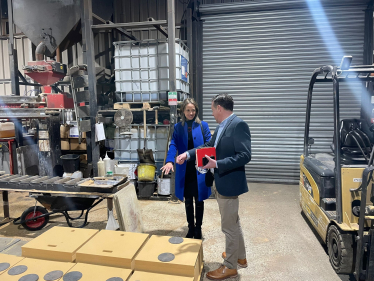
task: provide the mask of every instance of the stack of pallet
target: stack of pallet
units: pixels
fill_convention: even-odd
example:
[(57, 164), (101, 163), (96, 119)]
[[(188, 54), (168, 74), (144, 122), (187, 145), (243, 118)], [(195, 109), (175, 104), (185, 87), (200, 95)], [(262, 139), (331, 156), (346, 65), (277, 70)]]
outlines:
[(80, 229), (59, 227), (55, 227), (22, 246), (22, 257), (9, 256), (0, 254), (0, 280), (82, 280), (133, 281), (138, 280), (147, 281), (195, 281), (200, 280), (203, 263), (202, 241), (177, 237), (172, 237), (117, 231)]

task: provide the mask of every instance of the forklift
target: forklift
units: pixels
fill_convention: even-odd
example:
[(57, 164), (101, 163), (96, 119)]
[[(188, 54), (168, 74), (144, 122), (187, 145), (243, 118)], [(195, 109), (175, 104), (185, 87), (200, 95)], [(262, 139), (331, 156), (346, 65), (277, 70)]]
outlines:
[[(327, 247), (330, 262), (335, 271), (339, 274), (354, 274), (356, 280), (374, 280), (374, 189), (373, 185), (374, 127), (370, 120), (358, 119), (340, 119), (339, 92), (339, 84), (361, 81), (366, 83), (367, 89), (374, 80), (374, 65), (351, 66), (352, 56), (344, 56), (340, 66), (323, 66), (314, 70), (309, 85), (307, 101), (303, 154), (300, 158), (300, 205), (304, 214)], [(334, 132), (331, 147), (331, 153), (313, 153), (312, 147), (315, 140), (309, 136), (310, 131), (313, 87), (317, 83), (333, 83)]]

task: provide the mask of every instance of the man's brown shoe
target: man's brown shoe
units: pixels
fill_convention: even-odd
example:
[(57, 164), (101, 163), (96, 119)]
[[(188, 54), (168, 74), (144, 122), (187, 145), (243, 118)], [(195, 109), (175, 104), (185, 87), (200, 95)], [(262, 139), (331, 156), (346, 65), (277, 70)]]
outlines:
[(208, 272), (206, 275), (207, 278), (211, 280), (224, 280), (230, 278), (236, 277), (237, 275), (237, 270), (235, 269), (230, 269), (225, 266), (226, 265), (221, 265), (219, 268), (213, 271)]
[[(242, 268), (246, 268), (248, 266), (247, 261), (246, 259), (238, 259), (237, 264), (238, 262), (238, 266)], [(226, 252), (223, 252), (222, 254), (222, 258), (225, 259), (226, 257)]]

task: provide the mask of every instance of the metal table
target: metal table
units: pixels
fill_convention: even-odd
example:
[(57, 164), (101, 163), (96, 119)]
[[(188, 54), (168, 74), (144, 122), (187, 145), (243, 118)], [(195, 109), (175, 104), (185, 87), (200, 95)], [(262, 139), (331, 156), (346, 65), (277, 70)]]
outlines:
[[(122, 188), (129, 184), (126, 178), (117, 184), (103, 187), (93, 186), (81, 186), (86, 182), (92, 180), (91, 178), (81, 179), (63, 178), (59, 177), (16, 175), (4, 174), (0, 176), (0, 191), (3, 191), (3, 199), (4, 220), (1, 224), (7, 223), (11, 220), (9, 214), (9, 206), (8, 197), (4, 195), (6, 193), (10, 191), (21, 192), (29, 192), (31, 197), (36, 199), (49, 209), (53, 209), (49, 202), (45, 200), (46, 195), (54, 198), (68, 198), (73, 201), (82, 198), (95, 201), (96, 199), (100, 202), (105, 199), (107, 200), (108, 211), (113, 210), (113, 195)], [(69, 219), (76, 219), (70, 217), (66, 212), (72, 210), (60, 210), (65, 216), (70, 227)], [(88, 210), (86, 214), (86, 218), (84, 226), (87, 220)], [(49, 215), (57, 211), (54, 211), (48, 214)], [(80, 217), (83, 215), (83, 209)], [(95, 206), (99, 203), (95, 203)]]

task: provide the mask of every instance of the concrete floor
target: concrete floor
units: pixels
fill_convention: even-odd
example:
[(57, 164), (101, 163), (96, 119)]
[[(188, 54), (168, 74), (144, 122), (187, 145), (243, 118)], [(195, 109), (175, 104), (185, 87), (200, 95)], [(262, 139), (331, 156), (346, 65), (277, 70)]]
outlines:
[[(240, 217), (247, 249), (248, 268), (239, 270), (240, 276), (232, 280), (281, 280), (326, 281), (355, 280), (352, 276), (338, 276), (331, 267), (326, 251), (306, 220), (301, 213), (299, 203), (299, 193), (297, 185), (285, 185), (250, 183), (250, 191), (240, 197)], [(173, 204), (166, 201), (140, 200), (145, 233), (174, 236), (184, 236), (187, 231), (187, 224), (185, 220), (184, 204)], [(214, 199), (207, 199), (205, 205), (205, 211), (203, 227), (204, 242), (203, 240), (205, 266), (203, 274), (208, 271), (218, 268), (222, 261), (221, 254), (224, 250), (225, 240), (220, 228), (220, 218), (217, 204)], [(64, 217), (60, 215), (53, 215), (47, 227), (40, 231), (31, 232), (12, 224), (7, 224), (0, 227), (0, 237), (19, 238), (19, 242), (5, 249), (2, 253), (20, 255), (20, 246), (55, 225), (67, 226)], [(27, 193), (19, 193), (13, 192), (9, 194), (10, 200), (11, 217), (19, 217), (26, 208), (34, 205), (34, 200), (27, 197)], [(87, 228), (104, 229), (106, 225), (106, 203), (102, 202), (91, 211)], [(209, 280), (202, 276), (201, 280)]]

